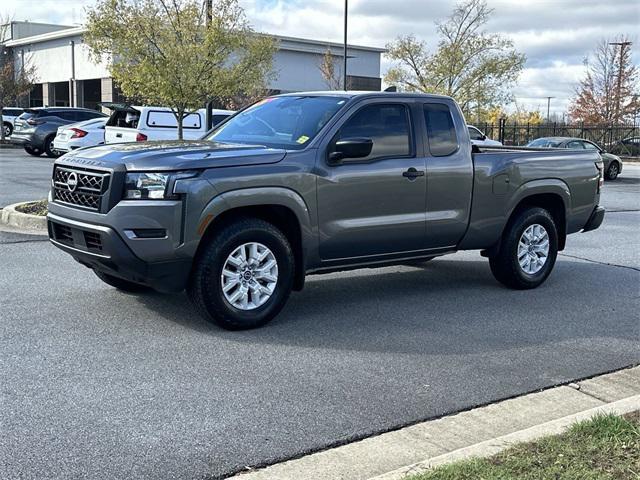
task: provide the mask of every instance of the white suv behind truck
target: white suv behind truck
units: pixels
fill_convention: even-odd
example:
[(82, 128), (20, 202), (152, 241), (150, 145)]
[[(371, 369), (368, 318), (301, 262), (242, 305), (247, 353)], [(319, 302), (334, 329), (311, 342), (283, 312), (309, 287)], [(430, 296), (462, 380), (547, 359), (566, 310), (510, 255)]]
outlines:
[[(120, 104), (104, 104), (113, 111), (105, 127), (105, 144), (154, 140), (173, 140), (178, 138), (177, 121), (171, 109), (167, 107), (143, 106), (132, 106)], [(201, 138), (207, 131), (206, 124), (206, 109), (201, 109), (183, 118), (183, 138), (187, 140), (193, 140)], [(214, 109), (212, 114), (214, 126), (233, 114), (234, 111)]]

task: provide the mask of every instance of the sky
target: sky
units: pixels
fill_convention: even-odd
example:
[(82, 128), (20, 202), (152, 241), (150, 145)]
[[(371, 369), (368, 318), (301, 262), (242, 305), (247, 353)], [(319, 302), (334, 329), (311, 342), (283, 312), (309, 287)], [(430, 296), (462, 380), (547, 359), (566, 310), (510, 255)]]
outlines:
[[(552, 96), (551, 111), (561, 115), (566, 109), (579, 79), (584, 75), (583, 60), (600, 40), (625, 34), (631, 37), (634, 64), (640, 64), (640, 0), (487, 0), (494, 12), (486, 28), (488, 32), (499, 33), (513, 40), (516, 49), (526, 55), (527, 61), (514, 92), (517, 104), (532, 111), (538, 109), (546, 113), (547, 96)], [(456, 0), (349, 0), (349, 42), (354, 44), (383, 47), (399, 35), (413, 34), (426, 42), (428, 47), (434, 48), (437, 44), (436, 22), (447, 17), (453, 9)], [(259, 31), (326, 41), (342, 42), (344, 0), (239, 0), (254, 28)], [(95, 0), (1, 0), (0, 14), (12, 16), (16, 20), (25, 20), (73, 25), (83, 23), (85, 7), (92, 5)], [(382, 75), (390, 67), (389, 60), (382, 58)]]

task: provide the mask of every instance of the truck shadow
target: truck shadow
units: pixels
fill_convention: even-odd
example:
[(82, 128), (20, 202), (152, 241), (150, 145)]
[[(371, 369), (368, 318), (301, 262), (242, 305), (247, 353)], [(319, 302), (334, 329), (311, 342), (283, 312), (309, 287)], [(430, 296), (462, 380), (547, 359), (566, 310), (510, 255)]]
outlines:
[[(420, 268), (402, 267), (357, 271), (309, 278), (304, 291), (292, 294), (287, 306), (271, 323), (260, 329), (229, 333), (201, 319), (188, 303), (185, 295), (152, 295), (138, 297), (139, 302), (163, 318), (216, 338), (255, 344), (269, 344), (350, 351), (393, 352), (428, 354), (462, 354), (518, 348), (585, 337), (638, 336), (640, 332), (637, 313), (631, 300), (637, 293), (638, 272), (599, 264), (559, 260), (551, 277), (538, 290), (514, 291), (503, 287), (492, 278), (487, 261), (459, 261), (438, 259)], [(618, 286), (612, 291), (602, 289), (609, 282)]]

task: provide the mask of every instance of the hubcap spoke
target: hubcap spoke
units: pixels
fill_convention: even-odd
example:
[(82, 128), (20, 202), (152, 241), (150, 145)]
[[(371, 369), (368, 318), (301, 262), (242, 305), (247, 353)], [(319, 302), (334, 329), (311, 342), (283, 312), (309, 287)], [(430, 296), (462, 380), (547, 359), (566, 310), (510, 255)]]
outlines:
[(259, 307), (267, 302), (274, 293), (278, 280), (278, 265), (274, 254), (269, 248), (262, 244), (255, 242), (250, 242), (239, 246), (229, 255), (223, 266), (221, 274), (221, 288), (226, 300), (235, 308), (242, 310), (251, 310)]

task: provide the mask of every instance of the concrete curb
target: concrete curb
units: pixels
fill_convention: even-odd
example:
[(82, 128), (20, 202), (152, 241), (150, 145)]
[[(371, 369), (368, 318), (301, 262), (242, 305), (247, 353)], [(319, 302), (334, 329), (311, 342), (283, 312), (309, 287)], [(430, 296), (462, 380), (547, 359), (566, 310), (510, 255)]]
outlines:
[(517, 443), (530, 442), (548, 436), (559, 434), (563, 432), (574, 423), (589, 419), (598, 414), (610, 414), (623, 415), (640, 409), (640, 394), (631, 397), (611, 403), (596, 407), (516, 432), (499, 437), (435, 457), (374, 477), (370, 477), (370, 480), (401, 480), (407, 476), (423, 473), (432, 468), (445, 464), (474, 457), (490, 457)]
[(16, 207), (30, 202), (21, 202), (4, 207), (0, 212), (0, 225), (7, 225), (19, 229), (26, 230), (31, 232), (46, 233), (47, 227), (46, 217), (22, 213), (16, 210)]
[(246, 470), (231, 477), (240, 480), (298, 480), (306, 477), (321, 480), (396, 480), (441, 464), (474, 456), (490, 456), (516, 442), (521, 442), (560, 432), (576, 421), (589, 418), (595, 414), (608, 412), (623, 413), (640, 409), (640, 365), (597, 376), (519, 396), (412, 425), (261, 468)]

